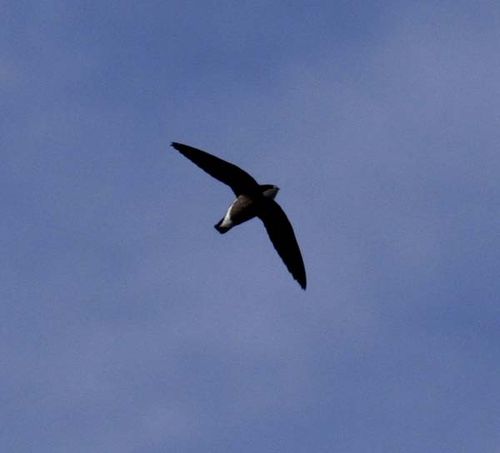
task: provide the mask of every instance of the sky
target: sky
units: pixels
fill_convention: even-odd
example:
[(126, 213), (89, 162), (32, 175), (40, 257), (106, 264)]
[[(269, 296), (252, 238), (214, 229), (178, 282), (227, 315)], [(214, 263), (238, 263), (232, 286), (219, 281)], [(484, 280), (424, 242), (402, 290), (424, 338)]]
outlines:
[[(0, 451), (21, 453), (148, 452), (431, 452), (500, 452), (500, 70), (500, 4), (495, 1), (188, 1), (25, 1), (0, 3), (0, 244)], [(302, 250), (308, 276), (308, 291), (302, 291), (281, 262), (259, 221), (253, 220), (221, 236), (213, 228), (232, 201), (232, 192), (168, 146), (172, 140), (199, 147), (243, 167), (260, 182), (279, 185), (278, 201), (290, 217)]]

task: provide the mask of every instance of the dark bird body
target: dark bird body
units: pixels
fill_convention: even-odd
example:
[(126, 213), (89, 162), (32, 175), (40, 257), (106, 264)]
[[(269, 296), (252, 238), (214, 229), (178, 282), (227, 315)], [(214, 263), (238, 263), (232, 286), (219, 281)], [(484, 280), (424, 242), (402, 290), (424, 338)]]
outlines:
[(306, 288), (306, 275), (302, 256), (293, 229), (286, 215), (282, 209), (274, 200), (279, 188), (270, 184), (259, 185), (253, 177), (237, 166), (201, 150), (182, 144), (173, 142), (172, 146), (182, 154), (210, 175), (229, 186), (237, 197), (229, 207), (225, 215), (215, 226), (219, 233), (224, 234), (235, 226), (257, 217), (261, 219), (276, 250), (292, 275), (298, 282), (302, 288)]

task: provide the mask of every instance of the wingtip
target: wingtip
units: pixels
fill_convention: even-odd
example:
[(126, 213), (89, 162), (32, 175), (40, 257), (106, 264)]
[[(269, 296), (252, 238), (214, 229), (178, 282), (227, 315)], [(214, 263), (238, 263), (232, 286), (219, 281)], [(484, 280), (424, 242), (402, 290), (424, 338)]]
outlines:
[(299, 285), (301, 288), (301, 289), (305, 291), (307, 287), (307, 280), (305, 276), (300, 276), (292, 275), (294, 279)]

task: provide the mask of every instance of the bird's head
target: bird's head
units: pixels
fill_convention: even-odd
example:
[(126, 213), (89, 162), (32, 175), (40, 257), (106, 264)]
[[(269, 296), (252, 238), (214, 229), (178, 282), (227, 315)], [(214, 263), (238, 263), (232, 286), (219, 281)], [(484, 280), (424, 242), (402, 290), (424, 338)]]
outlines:
[(274, 199), (276, 196), (279, 190), (278, 186), (267, 184), (263, 184), (265, 185), (260, 185), (261, 190), (264, 197)]

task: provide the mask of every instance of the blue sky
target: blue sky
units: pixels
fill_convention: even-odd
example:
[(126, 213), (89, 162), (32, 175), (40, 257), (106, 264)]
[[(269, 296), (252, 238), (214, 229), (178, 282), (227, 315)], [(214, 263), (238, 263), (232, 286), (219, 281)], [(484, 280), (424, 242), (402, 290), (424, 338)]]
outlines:
[[(390, 2), (196, 1), (98, 2), (4, 2), (0, 16), (0, 199), (2, 204), (0, 275), (0, 450), (20, 452), (425, 452), (500, 452), (500, 183), (500, 5), (494, 1)], [(232, 193), (168, 146), (174, 140), (200, 147), (242, 166), (262, 182), (280, 185), (278, 199), (294, 225), (308, 271), (308, 289), (304, 293), (286, 271), (257, 219), (220, 236), (213, 228), (232, 200)]]

